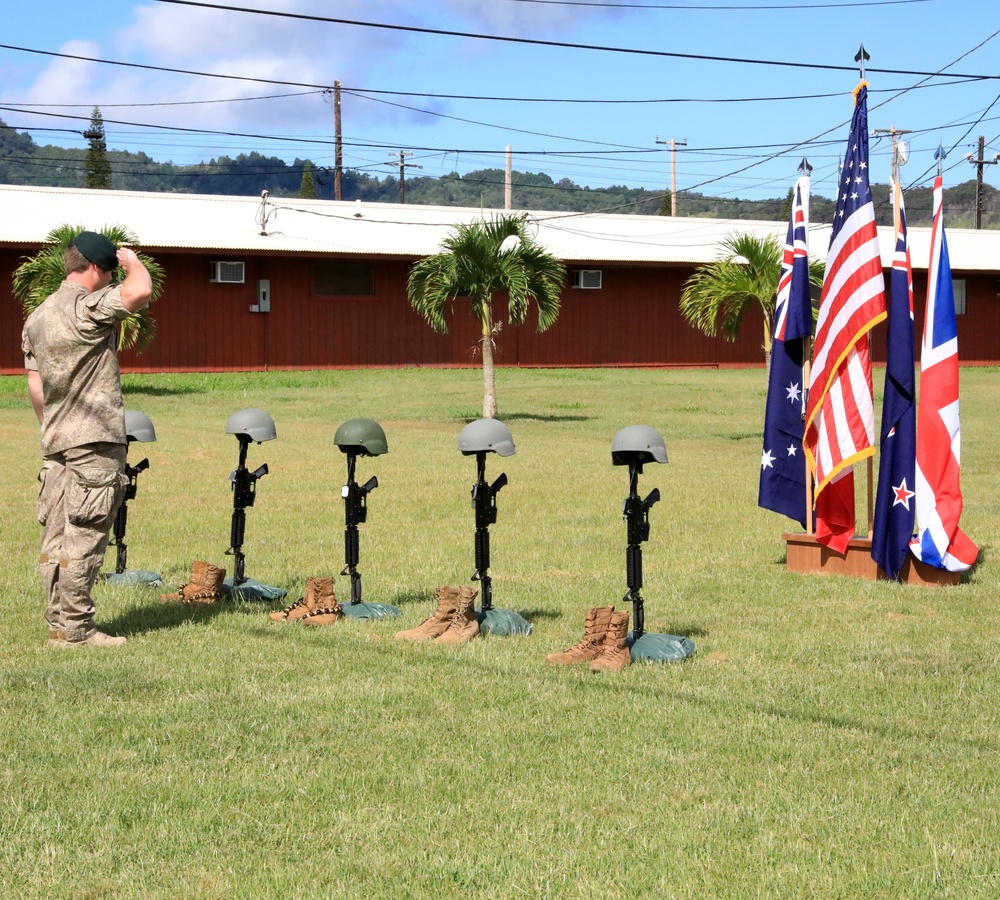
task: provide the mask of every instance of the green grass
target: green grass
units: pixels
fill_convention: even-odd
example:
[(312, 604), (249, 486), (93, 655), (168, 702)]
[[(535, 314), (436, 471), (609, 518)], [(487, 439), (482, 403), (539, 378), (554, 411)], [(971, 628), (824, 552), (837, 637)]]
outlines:
[[(195, 558), (225, 566), (237, 441), (223, 431), (232, 411), (258, 405), (275, 418), (278, 440), (251, 446), (247, 464), (271, 467), (247, 516), (247, 574), (299, 596), (309, 575), (338, 574), (343, 564), (345, 456), (331, 442), (337, 425), (358, 415), (383, 423), (390, 453), (358, 462), (358, 478), (379, 477), (360, 536), (365, 598), (399, 605), (403, 618), (312, 628), (268, 623), (269, 604), (245, 602), (195, 609), (158, 602), (158, 588), (98, 588), (99, 622), (130, 640), (124, 651), (59, 651), (45, 646), (34, 515), (37, 431), (21, 378), (0, 379), (0, 507), (5, 563), (0, 569), (0, 897), (619, 897), (995, 897), (1000, 891), (1000, 722), (998, 577), (993, 558), (1000, 521), (995, 439), (996, 369), (962, 370), (964, 527), (983, 550), (980, 566), (957, 587), (936, 589), (787, 573), (780, 535), (791, 523), (756, 507), (765, 376), (759, 371), (499, 371), (499, 407), (519, 450), (509, 459), (487, 458), (487, 478), (508, 473), (491, 534), (495, 605), (517, 610), (535, 625), (530, 638), (484, 638), (456, 648), (396, 643), (393, 634), (428, 615), (436, 585), (468, 583), (474, 567), (471, 491), (476, 463), (456, 450), (458, 433), (481, 405), (481, 374), (475, 370), (412, 370), (125, 377), (127, 405), (151, 415), (159, 440), (131, 447), (130, 462), (149, 456), (129, 518), (130, 566), (158, 571), (173, 585), (185, 579)], [(548, 667), (543, 657), (577, 641), (589, 606), (619, 602), (625, 591), (625, 529), (620, 517), (628, 471), (611, 465), (609, 446), (619, 427), (653, 424), (666, 438), (671, 464), (645, 467), (639, 490), (661, 489), (645, 554), (646, 629), (690, 636), (699, 652), (681, 665), (635, 665), (613, 676)]]

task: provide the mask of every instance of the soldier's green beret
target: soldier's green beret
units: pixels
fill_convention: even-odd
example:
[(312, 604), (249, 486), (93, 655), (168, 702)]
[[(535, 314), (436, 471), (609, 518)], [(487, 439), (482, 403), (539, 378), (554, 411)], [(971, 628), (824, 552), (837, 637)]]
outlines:
[(73, 243), (77, 249), (85, 258), (105, 271), (112, 271), (119, 265), (116, 254), (118, 249), (112, 241), (102, 234), (89, 231), (83, 231), (74, 238)]

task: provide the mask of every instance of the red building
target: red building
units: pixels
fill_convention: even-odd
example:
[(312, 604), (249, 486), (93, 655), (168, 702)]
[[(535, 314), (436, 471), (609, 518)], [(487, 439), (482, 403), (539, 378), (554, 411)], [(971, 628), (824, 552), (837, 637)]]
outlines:
[[(42, 246), (49, 231), (63, 223), (98, 230), (109, 224), (127, 227), (166, 270), (165, 291), (152, 308), (158, 334), (147, 352), (121, 356), (125, 371), (214, 371), (376, 366), (478, 366), (472, 352), (480, 334), (463, 301), (456, 301), (448, 334), (436, 334), (407, 303), (406, 280), (413, 261), (437, 251), (453, 225), (492, 213), (486, 210), (302, 200), (0, 186), (0, 373), (24, 373), (19, 339), (24, 316), (10, 289), (13, 270)], [(497, 364), (515, 366), (738, 366), (763, 364), (761, 316), (756, 309), (748, 316), (735, 343), (704, 336), (683, 321), (677, 306), (683, 285), (698, 265), (717, 259), (719, 242), (732, 231), (775, 235), (783, 242), (786, 224), (689, 218), (529, 212), (537, 241), (565, 262), (571, 274), (557, 324), (538, 335), (532, 322), (500, 331)], [(960, 355), (964, 364), (1000, 364), (1000, 231), (948, 230), (958, 318)], [(919, 341), (930, 229), (910, 229)], [(828, 225), (811, 228), (812, 255), (824, 256), (829, 237)], [(879, 230), (884, 264), (889, 269), (894, 240), (889, 228)], [(884, 339), (877, 330), (872, 346), (876, 360), (882, 357)]]

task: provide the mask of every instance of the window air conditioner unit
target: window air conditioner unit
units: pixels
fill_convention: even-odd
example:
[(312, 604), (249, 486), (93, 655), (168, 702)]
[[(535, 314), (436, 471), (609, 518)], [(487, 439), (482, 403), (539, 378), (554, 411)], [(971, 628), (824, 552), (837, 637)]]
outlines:
[(210, 264), (210, 282), (215, 283), (244, 283), (245, 279), (244, 264), (242, 261), (212, 261)]
[(572, 287), (578, 289), (602, 289), (602, 270), (590, 269), (581, 269), (572, 271)]

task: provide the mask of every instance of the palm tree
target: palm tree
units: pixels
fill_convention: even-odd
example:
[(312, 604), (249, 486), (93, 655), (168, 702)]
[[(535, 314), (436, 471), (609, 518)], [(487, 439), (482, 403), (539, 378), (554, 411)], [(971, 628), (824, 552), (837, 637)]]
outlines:
[[(772, 341), (771, 328), (784, 248), (773, 234), (760, 237), (750, 234), (732, 233), (722, 241), (719, 258), (698, 268), (685, 284), (681, 294), (680, 311), (689, 324), (711, 337), (721, 330), (723, 337), (731, 341), (737, 340), (745, 312), (756, 303), (763, 312), (763, 347), (766, 363), (769, 367)], [(821, 287), (825, 265), (822, 261), (810, 258), (810, 281), (813, 286)]]
[(444, 240), (442, 252), (422, 259), (413, 266), (408, 279), (407, 292), (411, 304), (437, 332), (448, 332), (444, 311), (445, 304), (461, 297), (469, 299), (471, 313), (481, 325), (481, 342), (484, 378), (483, 418), (497, 418), (494, 358), (495, 338), (503, 322), (494, 318), (493, 301), (495, 293), (506, 292), (508, 296), (508, 321), (515, 326), (524, 322), (530, 300), (534, 300), (538, 309), (538, 332), (544, 331), (554, 323), (558, 315), (565, 268), (562, 262), (539, 246), (528, 233), (526, 215), (501, 214), (486, 220), (457, 225), (454, 232)]
[[(63, 224), (52, 230), (46, 237), (47, 244), (34, 256), (26, 259), (15, 271), (13, 277), (13, 294), (21, 303), (26, 317), (60, 286), (66, 275), (63, 259), (64, 250), (85, 227)], [(118, 343), (119, 349), (135, 348), (139, 353), (147, 348), (155, 335), (155, 322), (146, 307), (122, 321)], [(151, 302), (156, 300), (162, 293), (165, 274), (162, 267), (151, 257), (137, 250), (137, 255), (150, 273), (152, 284)], [(134, 248), (138, 243), (138, 238), (122, 225), (104, 226), (101, 232), (117, 245), (128, 244)], [(116, 270), (115, 281), (120, 277)]]

